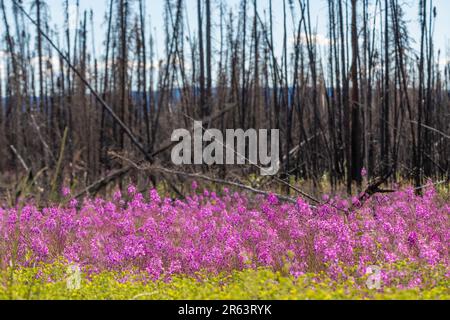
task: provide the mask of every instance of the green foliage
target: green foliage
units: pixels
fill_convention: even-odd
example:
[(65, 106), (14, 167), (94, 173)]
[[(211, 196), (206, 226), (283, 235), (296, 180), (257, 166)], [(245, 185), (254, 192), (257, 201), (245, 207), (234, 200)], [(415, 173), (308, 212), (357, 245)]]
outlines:
[[(366, 278), (347, 277), (338, 281), (334, 281), (324, 274), (309, 274), (296, 278), (266, 269), (248, 270), (219, 275), (206, 275), (198, 274), (195, 278), (187, 277), (181, 275), (165, 281), (150, 281), (147, 274), (131, 273), (104, 272), (97, 274), (88, 269), (83, 270), (81, 285), (79, 289), (72, 290), (68, 289), (66, 271), (68, 266), (63, 263), (56, 264), (11, 270), (6, 270), (1, 273), (0, 299), (37, 300), (188, 300), (242, 300), (262, 300), (266, 299), (285, 300), (308, 300), (349, 299), (353, 300), (368, 299), (398, 299), (402, 300), (421, 299), (450, 299), (450, 283), (443, 267), (425, 270), (415, 270), (422, 275), (426, 274), (427, 278), (420, 288), (404, 289), (398, 289), (403, 284), (400, 280), (378, 290), (369, 290), (365, 285)], [(417, 265), (400, 263), (389, 268), (393, 270), (419, 268)]]

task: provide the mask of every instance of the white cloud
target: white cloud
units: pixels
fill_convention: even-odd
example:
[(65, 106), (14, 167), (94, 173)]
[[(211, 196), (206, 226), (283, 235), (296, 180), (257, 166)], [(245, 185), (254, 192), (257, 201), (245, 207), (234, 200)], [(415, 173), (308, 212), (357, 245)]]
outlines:
[(440, 68), (444, 68), (445, 67), (448, 65), (450, 65), (450, 57), (441, 57), (438, 63)]
[[(319, 46), (328, 46), (330, 43), (330, 39), (324, 35), (319, 33), (317, 34), (312, 34), (311, 39), (309, 39), (314, 44), (315, 44)], [(302, 44), (306, 44), (308, 39), (307, 34), (303, 33), (300, 35), (300, 39)], [(298, 39), (293, 38), (292, 37), (290, 42), (293, 44), (296, 44), (297, 40)]]

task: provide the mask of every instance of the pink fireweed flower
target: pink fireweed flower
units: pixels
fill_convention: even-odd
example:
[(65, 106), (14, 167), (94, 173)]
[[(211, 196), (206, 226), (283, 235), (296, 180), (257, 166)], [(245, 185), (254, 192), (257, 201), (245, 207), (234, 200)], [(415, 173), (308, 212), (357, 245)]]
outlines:
[(151, 189), (149, 194), (150, 200), (152, 203), (159, 204), (161, 203), (161, 199), (159, 195), (157, 190), (155, 189)]
[(352, 205), (356, 207), (360, 207), (361, 205), (361, 203), (358, 197), (353, 197), (352, 200)]
[(364, 167), (361, 171), (361, 176), (363, 177), (367, 177), (368, 173), (367, 169), (365, 168)]
[[(18, 266), (27, 266), (35, 262), (51, 263), (61, 256), (97, 272), (106, 270), (147, 272), (149, 279), (166, 279), (175, 273), (194, 277), (196, 272), (205, 270), (216, 274), (233, 270), (264, 267), (280, 271), (287, 263), (292, 276), (318, 270), (326, 272), (332, 277), (337, 277), (348, 268), (358, 267), (363, 277), (365, 268), (371, 265), (387, 265), (401, 261), (413, 261), (427, 266), (442, 265), (447, 268), (450, 264), (448, 245), (450, 238), (450, 205), (436, 193), (431, 191), (425, 196), (418, 196), (413, 192), (403, 191), (369, 199), (356, 210), (339, 198), (330, 199), (328, 204), (313, 207), (300, 197), (296, 204), (282, 202), (275, 195), (251, 197), (242, 193), (229, 193), (222, 196), (212, 193), (207, 196), (200, 194), (173, 201), (168, 197), (162, 198), (154, 188), (145, 197), (131, 189), (134, 195), (123, 197), (118, 190), (110, 200), (98, 198), (63, 206), (57, 206), (40, 209), (31, 201), (20, 210), (16, 208), (0, 209), (0, 246), (5, 260), (15, 254)], [(389, 279), (402, 278), (414, 279), (417, 275), (406, 269), (403, 274), (389, 272)], [(344, 216), (336, 207), (348, 208), (350, 215)], [(424, 286), (424, 283), (415, 282), (415, 286)]]
[(274, 194), (270, 194), (267, 199), (269, 204), (272, 205), (278, 205), (279, 201), (278, 197)]
[(413, 232), (410, 233), (407, 240), (408, 240), (408, 243), (410, 247), (411, 247), (415, 246), (418, 242), (418, 237), (417, 233), (413, 231)]
[(78, 203), (78, 200), (76, 199), (71, 199), (69, 203), (69, 206), (73, 208), (77, 207)]
[(137, 193), (137, 189), (135, 185), (134, 187), (134, 185), (130, 184), (127, 189), (129, 195), (135, 195)]
[(113, 200), (117, 202), (119, 202), (122, 198), (122, 194), (120, 190), (119, 190), (115, 192), (114, 192), (113, 196)]
[(63, 187), (61, 191), (61, 192), (63, 196), (64, 197), (68, 197), (71, 193), (71, 192), (70, 188), (66, 187)]

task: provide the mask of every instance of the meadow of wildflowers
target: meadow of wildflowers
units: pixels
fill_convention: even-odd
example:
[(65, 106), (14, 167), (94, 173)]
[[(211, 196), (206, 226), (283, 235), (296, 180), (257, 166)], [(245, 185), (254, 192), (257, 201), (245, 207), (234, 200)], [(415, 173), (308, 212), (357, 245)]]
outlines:
[[(87, 278), (114, 273), (121, 283), (137, 277), (141, 283), (163, 283), (167, 285), (185, 279), (233, 277), (238, 272), (267, 272), (292, 284), (301, 279), (327, 279), (328, 283), (347, 284), (341, 293), (344, 299), (349, 287), (365, 289), (367, 276), (366, 271), (369, 266), (380, 266), (381, 287), (402, 290), (439, 290), (434, 297), (449, 296), (450, 261), (449, 256), (450, 232), (450, 204), (437, 194), (433, 187), (427, 188), (422, 196), (417, 196), (412, 188), (385, 195), (376, 195), (363, 205), (341, 198), (325, 199), (326, 204), (314, 208), (300, 198), (296, 204), (285, 204), (275, 197), (247, 196), (224, 189), (220, 196), (207, 190), (200, 192), (196, 191), (184, 200), (163, 199), (154, 189), (143, 195), (130, 185), (125, 195), (117, 191), (111, 199), (87, 199), (80, 203), (68, 200), (63, 204), (40, 209), (30, 201), (15, 208), (0, 208), (0, 269), (5, 274), (22, 274), (30, 270), (36, 270), (32, 278), (43, 278), (48, 283), (57, 282), (50, 274), (45, 276), (38, 269), (62, 263), (80, 265)], [(0, 292), (7, 292), (13, 284), (4, 280)], [(64, 196), (70, 200), (70, 190), (63, 190)], [(251, 299), (254, 295), (237, 296)], [(285, 292), (280, 287), (273, 292)], [(299, 293), (292, 298), (303, 297)]]

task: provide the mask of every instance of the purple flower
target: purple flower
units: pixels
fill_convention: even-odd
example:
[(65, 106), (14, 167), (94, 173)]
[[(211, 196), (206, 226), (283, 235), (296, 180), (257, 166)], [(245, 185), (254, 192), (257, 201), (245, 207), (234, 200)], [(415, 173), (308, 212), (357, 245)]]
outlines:
[(156, 189), (152, 189), (151, 191), (150, 189), (150, 201), (153, 203), (159, 204), (161, 203), (161, 199)]
[(70, 188), (66, 187), (63, 187), (61, 192), (64, 197), (68, 197), (71, 193), (71, 192)]
[[(74, 200), (67, 206), (56, 206), (40, 209), (32, 202), (25, 203), (21, 210), (14, 208), (0, 208), (0, 246), (6, 259), (15, 253), (18, 266), (27, 266), (35, 262), (51, 263), (63, 257), (97, 272), (112, 269), (119, 271), (147, 272), (149, 279), (166, 279), (175, 273), (194, 277), (197, 271), (203, 270), (217, 274), (243, 268), (267, 267), (280, 271), (288, 260), (290, 273), (295, 276), (322, 270), (335, 279), (347, 269), (356, 267), (362, 272), (373, 263), (387, 265), (400, 261), (414, 261), (426, 266), (449, 265), (448, 245), (449, 241), (450, 205), (431, 189), (422, 197), (409, 190), (373, 197), (353, 213), (349, 199), (329, 198), (327, 204), (312, 206), (300, 197), (295, 204), (282, 202), (276, 195), (250, 197), (246, 194), (225, 190), (223, 196), (208, 192), (173, 201), (169, 197), (161, 198), (156, 189), (149, 190), (148, 200), (132, 185), (128, 189), (129, 196), (123, 198), (119, 190), (113, 194), (113, 200), (98, 198), (79, 203)], [(424, 282), (417, 281), (422, 277), (405, 268), (402, 274), (386, 274), (386, 280), (397, 278), (414, 279), (410, 284), (415, 287), (424, 286)], [(347, 209), (351, 214), (345, 216), (339, 208)]]
[(363, 177), (367, 177), (368, 173), (367, 169), (365, 168), (364, 167), (361, 171), (361, 176)]
[(122, 194), (120, 190), (116, 191), (113, 195), (113, 200), (117, 202), (119, 202), (122, 198)]
[(269, 204), (272, 205), (278, 205), (279, 201), (278, 197), (276, 195), (272, 194), (270, 194), (267, 199)]
[(137, 193), (137, 189), (136, 186), (135, 186), (131, 184), (130, 184), (127, 189), (129, 195), (131, 195), (131, 196), (136, 194)]
[(418, 241), (418, 237), (417, 233), (413, 231), (414, 232), (411, 232), (408, 236), (408, 243), (410, 247), (415, 247), (413, 246), (417, 245)]

